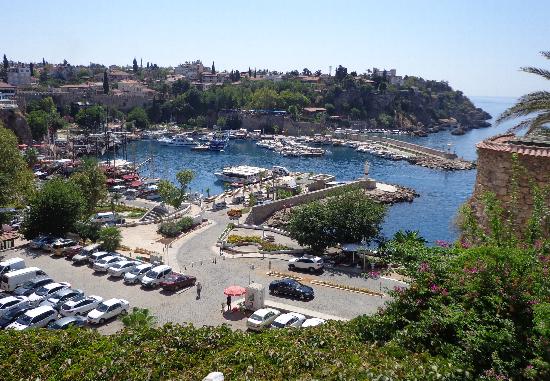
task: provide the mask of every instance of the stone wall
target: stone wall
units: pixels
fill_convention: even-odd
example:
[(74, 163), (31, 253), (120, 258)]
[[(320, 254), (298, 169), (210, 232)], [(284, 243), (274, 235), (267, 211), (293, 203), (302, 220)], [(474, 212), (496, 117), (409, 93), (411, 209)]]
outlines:
[[(523, 169), (519, 171), (519, 178), (518, 220), (519, 226), (524, 227), (531, 215), (533, 206), (532, 181), (540, 187), (546, 187), (550, 185), (550, 147), (539, 147), (525, 146), (508, 143), (514, 135), (504, 135), (489, 139), (477, 145), (478, 158), (477, 175), (475, 187), (470, 203), (483, 226), (487, 226), (487, 221), (483, 211), (482, 195), (487, 191), (494, 192), (507, 210), (511, 196), (511, 185), (513, 173), (512, 155), (517, 154), (519, 164)], [(550, 198), (546, 204), (550, 209)]]
[(287, 198), (282, 200), (278, 200), (267, 204), (254, 206), (251, 211), (246, 220), (245, 224), (257, 225), (262, 223), (276, 212), (282, 209), (299, 205), (324, 198), (331, 192), (335, 190), (340, 190), (359, 186), (365, 189), (374, 189), (376, 186), (376, 182), (371, 179), (363, 179), (346, 184), (331, 187)]

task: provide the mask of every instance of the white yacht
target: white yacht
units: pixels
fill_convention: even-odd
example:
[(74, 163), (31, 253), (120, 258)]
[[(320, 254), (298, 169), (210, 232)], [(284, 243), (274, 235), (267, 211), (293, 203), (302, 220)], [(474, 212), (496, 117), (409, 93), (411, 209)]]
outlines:
[(185, 134), (179, 134), (181, 135), (176, 135), (170, 138), (168, 137), (162, 138), (158, 140), (161, 144), (161, 145), (174, 146), (191, 146), (196, 144), (196, 143), (193, 138), (192, 138)]
[(265, 168), (242, 165), (241, 166), (229, 167), (224, 168), (221, 172), (214, 172), (215, 176), (220, 180), (225, 182), (249, 184), (259, 182), (261, 177), (266, 178), (270, 175), (269, 170)]

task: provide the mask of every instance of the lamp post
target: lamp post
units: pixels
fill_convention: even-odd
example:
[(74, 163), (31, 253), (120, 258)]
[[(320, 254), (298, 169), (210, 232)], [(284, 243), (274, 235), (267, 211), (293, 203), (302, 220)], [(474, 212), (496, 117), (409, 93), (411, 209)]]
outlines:
[(250, 264), (249, 267), (249, 280), (248, 284), (251, 284), (251, 271), (255, 269), (255, 268), (254, 264)]

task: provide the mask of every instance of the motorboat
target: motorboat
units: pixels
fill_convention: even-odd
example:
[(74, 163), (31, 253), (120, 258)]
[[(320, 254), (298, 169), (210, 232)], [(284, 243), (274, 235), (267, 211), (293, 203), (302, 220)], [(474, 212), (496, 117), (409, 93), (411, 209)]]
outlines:
[(196, 143), (193, 138), (190, 137), (186, 134), (179, 134), (181, 135), (176, 135), (172, 137), (167, 137), (159, 139), (159, 141), (161, 145), (173, 146), (192, 146), (196, 144)]
[(214, 172), (215, 176), (221, 181), (231, 183), (236, 183), (249, 184), (259, 182), (261, 178), (266, 178), (270, 175), (269, 170), (265, 168), (242, 165), (240, 166), (228, 167), (224, 168), (221, 172)]

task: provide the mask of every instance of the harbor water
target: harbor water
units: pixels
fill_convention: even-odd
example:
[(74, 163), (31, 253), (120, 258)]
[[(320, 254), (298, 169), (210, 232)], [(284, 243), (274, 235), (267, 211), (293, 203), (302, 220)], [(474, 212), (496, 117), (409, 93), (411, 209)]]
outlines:
[[(437, 240), (453, 241), (458, 233), (453, 225), (458, 208), (470, 197), (474, 187), (476, 174), (475, 170), (447, 172), (419, 167), (404, 161), (391, 161), (345, 147), (326, 147), (331, 152), (322, 157), (284, 157), (274, 152), (256, 146), (254, 141), (232, 140), (223, 152), (206, 151), (202, 152), (193, 151), (188, 147), (178, 147), (162, 146), (156, 141), (137, 141), (128, 145), (128, 160), (143, 161), (152, 155), (154, 159), (142, 170), (144, 176), (165, 178), (175, 182), (175, 173), (182, 169), (191, 169), (197, 174), (191, 185), (191, 191), (214, 194), (223, 192), (223, 184), (217, 181), (214, 172), (219, 171), (225, 166), (240, 165), (250, 165), (270, 168), (275, 165), (286, 167), (292, 171), (334, 174), (337, 180), (353, 180), (362, 176), (365, 160), (370, 164), (370, 177), (382, 182), (397, 184), (415, 189), (421, 195), (411, 203), (393, 205), (389, 210), (384, 225), (384, 234), (389, 237), (398, 230), (418, 230), (430, 242)], [(455, 136), (446, 131), (424, 137), (398, 136), (396, 138), (435, 148), (456, 152), (459, 156), (469, 160), (476, 160), (475, 144), (488, 137), (506, 131), (511, 124), (503, 125), (469, 131), (465, 135)], [(515, 99), (507, 98), (471, 97), (474, 103), (491, 114), (494, 118), (513, 103)]]

